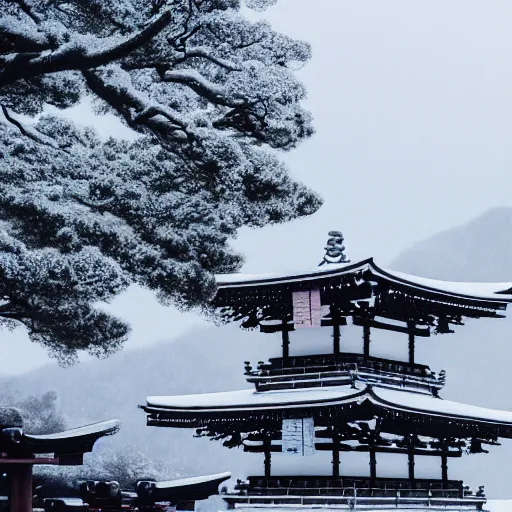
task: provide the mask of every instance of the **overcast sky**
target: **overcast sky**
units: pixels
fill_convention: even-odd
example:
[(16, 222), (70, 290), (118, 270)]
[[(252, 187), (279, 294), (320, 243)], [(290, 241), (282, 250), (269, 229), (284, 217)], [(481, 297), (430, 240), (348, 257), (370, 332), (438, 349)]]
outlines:
[[(328, 229), (343, 230), (348, 255), (352, 260), (372, 256), (384, 266), (411, 244), (449, 227), (466, 222), (491, 207), (512, 205), (510, 175), (512, 152), (509, 140), (512, 124), (512, 32), (510, 28), (512, 5), (511, 1), (452, 0), (448, 2), (419, 0), (279, 0), (278, 4), (257, 17), (265, 17), (280, 31), (312, 43), (313, 59), (299, 73), (309, 92), (307, 105), (315, 117), (316, 136), (285, 156), (293, 174), (323, 195), (326, 204), (314, 216), (288, 224), (254, 231), (244, 230), (234, 245), (247, 256), (246, 271), (255, 272), (316, 265), (320, 261)], [(147, 293), (134, 288), (114, 302), (112, 308), (134, 325), (133, 335), (127, 346), (132, 347), (174, 337), (199, 322), (196, 318), (159, 306)], [(22, 331), (1, 334), (0, 373), (17, 373), (46, 362), (44, 350), (30, 344)], [(103, 131), (126, 135), (126, 130), (107, 118), (99, 126)], [(74, 110), (71, 115), (84, 124), (96, 121), (83, 107)]]

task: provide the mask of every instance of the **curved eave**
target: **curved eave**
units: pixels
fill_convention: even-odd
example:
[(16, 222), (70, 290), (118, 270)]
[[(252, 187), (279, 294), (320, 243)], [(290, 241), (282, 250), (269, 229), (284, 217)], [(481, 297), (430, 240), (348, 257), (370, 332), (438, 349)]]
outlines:
[(175, 489), (180, 487), (184, 487), (207, 483), (216, 482), (220, 483), (231, 478), (231, 473), (229, 472), (192, 477), (167, 481), (159, 481), (155, 482), (155, 487), (158, 489)]
[[(379, 267), (372, 260), (368, 263), (374, 274), (390, 282), (401, 284), (408, 288), (426, 291), (430, 293), (448, 297), (464, 299), (467, 300), (498, 303), (506, 305), (512, 302), (512, 283), (466, 283), (435, 280), (406, 274), (399, 272)], [(463, 288), (473, 288), (473, 292), (462, 291)]]
[[(375, 404), (387, 410), (404, 412), (413, 415), (420, 415), (424, 417), (434, 417), (441, 418), (445, 420), (462, 420), (492, 426), (512, 427), (512, 412), (485, 408), (477, 406), (463, 404), (438, 398), (423, 394), (386, 389), (373, 388), (368, 390), (370, 396), (370, 400)], [(415, 403), (411, 404), (411, 397)]]
[(248, 288), (307, 281), (340, 276), (360, 271), (368, 270), (369, 263), (374, 262), (372, 258), (351, 264), (330, 264), (311, 270), (291, 273), (257, 274), (218, 274), (215, 276), (219, 290), (239, 288)]
[(234, 274), (216, 275), (219, 292), (237, 289), (242, 290), (247, 288), (250, 294), (255, 287), (267, 287), (311, 281), (320, 281), (362, 272), (369, 271), (376, 277), (388, 282), (397, 284), (409, 289), (453, 299), (460, 299), (486, 303), (493, 303), (505, 306), (512, 301), (512, 282), (506, 283), (466, 283), (434, 280), (405, 274), (379, 267), (372, 257), (352, 264), (327, 264), (316, 269), (303, 272), (255, 275)]
[[(209, 393), (202, 395), (193, 395), (195, 402), (204, 397), (204, 402), (190, 405), (183, 405), (188, 396), (166, 397), (148, 397), (146, 405), (140, 407), (147, 413), (169, 413), (177, 415), (192, 413), (199, 415), (206, 415), (219, 412), (232, 413), (250, 413), (256, 410), (284, 410), (343, 404), (354, 401), (365, 395), (365, 389), (348, 392), (340, 392), (332, 391), (272, 392), (258, 393), (251, 390), (246, 390), (230, 393)], [(233, 403), (217, 403), (213, 401), (219, 396), (220, 402), (225, 402), (225, 397), (231, 395), (234, 399)], [(242, 403), (238, 399), (242, 393), (247, 403)], [(253, 400), (256, 396), (262, 400)], [(316, 397), (308, 399), (308, 395)], [(172, 403), (175, 398), (176, 404)]]
[[(214, 403), (215, 395), (221, 395), (223, 403), (226, 394), (204, 394), (204, 403), (199, 403), (201, 395), (194, 395), (194, 405), (186, 405), (187, 397), (149, 397), (146, 405), (141, 407), (147, 414), (171, 420), (173, 426), (181, 426), (187, 428), (204, 423), (209, 418), (217, 418), (237, 416), (241, 419), (265, 411), (274, 414), (318, 408), (332, 408), (359, 405), (368, 402), (386, 412), (400, 412), (415, 417), (431, 418), (435, 417), (445, 421), (461, 421), (493, 427), (506, 427), (506, 431), (502, 437), (512, 437), (512, 412), (495, 410), (448, 401), (425, 394), (367, 386), (361, 390), (334, 389), (323, 391), (306, 391), (253, 393), (259, 400), (251, 400), (249, 396), (246, 404), (236, 403), (237, 394), (233, 393), (235, 399), (233, 404)], [(321, 398), (322, 393), (326, 398)]]
[(114, 434), (119, 430), (120, 426), (119, 420), (109, 420), (80, 427), (53, 434), (41, 435), (35, 435), (23, 434), (21, 443), (28, 447), (34, 453), (76, 454), (90, 452), (95, 442), (102, 437)]

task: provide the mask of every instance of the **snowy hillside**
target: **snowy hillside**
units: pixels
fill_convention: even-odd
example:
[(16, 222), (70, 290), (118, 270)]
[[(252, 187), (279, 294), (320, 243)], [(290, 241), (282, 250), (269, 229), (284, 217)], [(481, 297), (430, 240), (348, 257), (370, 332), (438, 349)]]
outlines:
[(4, 385), (10, 385), (26, 394), (37, 394), (45, 390), (56, 390), (61, 408), (65, 413), (71, 426), (108, 418), (120, 418), (123, 425), (121, 431), (113, 437), (100, 442), (100, 446), (121, 445), (157, 456), (166, 456), (180, 474), (202, 474), (231, 470), (234, 474), (243, 462), (240, 451), (230, 450), (206, 439), (195, 439), (192, 431), (151, 428), (145, 426), (145, 413), (136, 406), (145, 403), (146, 395), (163, 394), (180, 394), (241, 389), (249, 387), (243, 376), (243, 361), (248, 359), (254, 361), (261, 359), (272, 350), (275, 340), (261, 339), (257, 332), (245, 332), (234, 326), (219, 328), (198, 329), (170, 343), (161, 343), (144, 349), (121, 352), (106, 360), (95, 360), (65, 369), (50, 365), (8, 380)]
[(508, 281), (512, 279), (512, 208), (504, 208), (491, 209), (464, 225), (452, 228), (419, 242), (403, 252), (395, 259), (391, 266), (404, 272), (429, 277), (454, 281)]

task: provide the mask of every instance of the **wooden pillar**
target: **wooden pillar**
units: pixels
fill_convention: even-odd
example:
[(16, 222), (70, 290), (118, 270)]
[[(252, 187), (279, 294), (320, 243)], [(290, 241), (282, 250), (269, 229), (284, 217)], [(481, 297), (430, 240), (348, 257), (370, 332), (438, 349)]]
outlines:
[(370, 327), (369, 325), (365, 325), (364, 327), (363, 325), (363, 335), (364, 349), (363, 356), (364, 360), (368, 360), (370, 356)]
[(271, 440), (269, 439), (265, 439), (264, 442), (264, 476), (266, 477), (270, 477), (271, 475)]
[(374, 446), (370, 446), (369, 450), (370, 458), (370, 479), (372, 483), (375, 481), (376, 477), (376, 464), (377, 466), (376, 457), (376, 451)]
[(287, 322), (288, 321), (284, 320), (282, 322), (282, 357), (284, 358), (288, 358), (289, 356), (289, 350), (290, 340)]
[(13, 464), (10, 470), (10, 512), (32, 512), (32, 464)]
[(414, 482), (415, 480), (415, 457), (414, 448), (409, 448), (408, 455), (408, 462), (409, 478), (410, 482)]
[(335, 354), (339, 354), (340, 352), (340, 338), (341, 340), (340, 324), (338, 323), (334, 323), (333, 326), (333, 353)]
[(415, 363), (415, 335), (413, 329), (412, 331), (413, 326), (409, 325), (409, 329), (410, 329), (408, 334), (409, 338), (408, 348), (409, 350), (409, 363), (412, 367)]
[(448, 459), (446, 455), (442, 455), (441, 458), (442, 479), (443, 485), (447, 485), (446, 484), (448, 480), (448, 466), (447, 461)]
[(334, 430), (332, 437), (333, 444), (332, 473), (333, 477), (340, 477), (340, 461), (339, 438), (339, 434)]

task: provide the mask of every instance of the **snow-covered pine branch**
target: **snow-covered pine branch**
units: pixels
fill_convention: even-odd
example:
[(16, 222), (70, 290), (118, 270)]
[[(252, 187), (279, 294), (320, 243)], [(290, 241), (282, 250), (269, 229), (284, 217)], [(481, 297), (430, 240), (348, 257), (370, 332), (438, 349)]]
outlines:
[[(143, 0), (13, 0), (0, 3), (0, 106), (6, 117), (0, 124), (0, 293), (3, 298), (0, 319), (7, 325), (24, 324), (33, 340), (42, 344), (63, 360), (72, 358), (78, 349), (106, 355), (119, 347), (128, 334), (128, 325), (97, 308), (134, 283), (153, 290), (162, 301), (187, 308), (205, 305), (215, 292), (213, 273), (234, 271), (241, 266), (242, 256), (234, 253), (229, 244), (242, 226), (263, 226), (313, 213), (322, 204), (319, 196), (291, 178), (277, 150), (290, 150), (313, 133), (310, 114), (301, 106), (307, 92), (292, 71), (310, 59), (310, 46), (273, 31), (267, 22), (250, 22), (240, 14), (241, 0), (165, 0), (154, 2)], [(98, 108), (109, 111), (140, 135), (134, 143), (99, 139), (92, 129), (79, 129), (60, 117), (43, 115), (48, 104), (63, 109), (77, 104), (88, 95)], [(252, 7), (261, 9), (275, 0), (251, 0)], [(38, 122), (30, 124), (19, 115), (42, 116)]]

